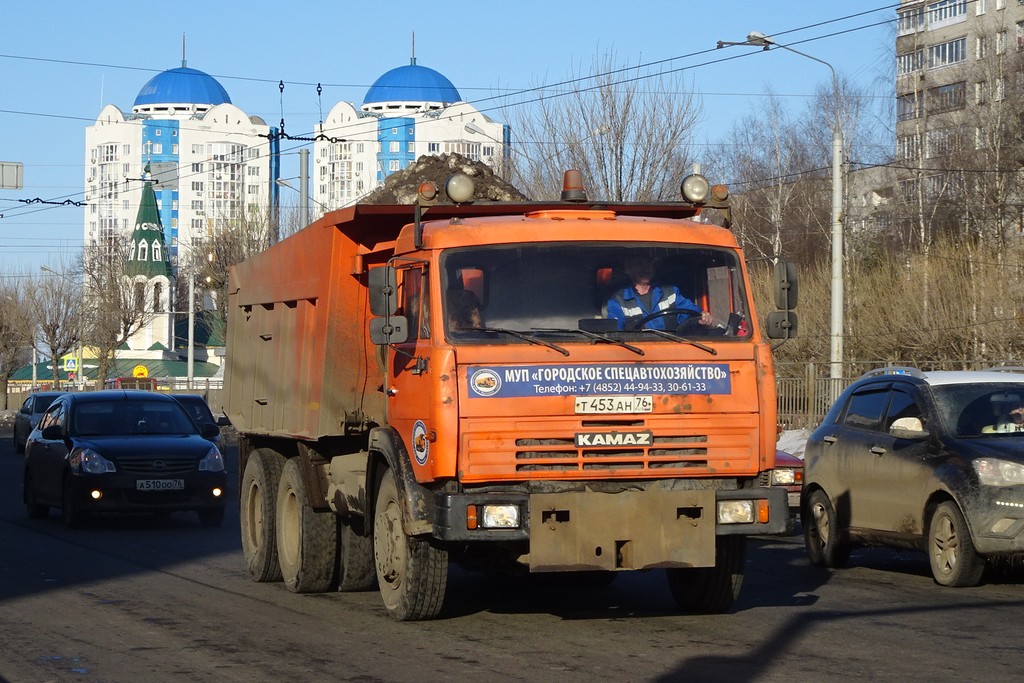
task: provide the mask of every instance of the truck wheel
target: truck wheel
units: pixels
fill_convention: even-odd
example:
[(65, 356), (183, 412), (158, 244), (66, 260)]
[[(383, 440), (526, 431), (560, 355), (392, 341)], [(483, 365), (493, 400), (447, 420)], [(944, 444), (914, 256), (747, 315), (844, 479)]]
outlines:
[(315, 593), (329, 590), (334, 586), (338, 532), (338, 517), (332, 512), (317, 512), (311, 506), (299, 458), (294, 458), (287, 461), (281, 473), (276, 506), (278, 560), (286, 587), (293, 593)]
[(742, 584), (745, 562), (746, 537), (741, 536), (725, 536), (717, 538), (716, 551), (716, 563), (713, 567), (667, 569), (669, 586), (679, 608), (685, 612), (710, 614), (724, 612), (731, 606), (739, 595)]
[(424, 620), (436, 617), (441, 610), (446, 587), (448, 559), (447, 552), (431, 546), (429, 542), (408, 537), (402, 527), (402, 513), (394, 473), (390, 469), (385, 471), (379, 487), (374, 518), (373, 548), (378, 585), (386, 609), (393, 618), (400, 621)]
[(240, 488), (240, 524), (243, 555), (249, 575), (254, 582), (271, 582), (281, 580), (282, 576), (278, 561), (275, 516), (275, 510), (277, 490), (285, 458), (271, 451), (258, 449), (251, 454), (244, 470)]
[(807, 512), (804, 524), (805, 547), (810, 563), (815, 566), (830, 568), (838, 568), (847, 565), (850, 553), (850, 544), (844, 537), (844, 532), (840, 527), (837, 515), (826, 493), (819, 489), (812, 493), (807, 503)]
[[(341, 546), (338, 590), (342, 592), (351, 592), (371, 590), (376, 587), (376, 572), (374, 560), (372, 538), (360, 533), (361, 529), (355, 527), (348, 521), (342, 521), (339, 540)], [(356, 520), (356, 525), (362, 527), (362, 522)]]
[(958, 506), (950, 501), (945, 501), (938, 506), (930, 522), (928, 540), (928, 553), (934, 580), (941, 585), (951, 587), (968, 587), (978, 585), (981, 581), (987, 562), (977, 554), (966, 522)]

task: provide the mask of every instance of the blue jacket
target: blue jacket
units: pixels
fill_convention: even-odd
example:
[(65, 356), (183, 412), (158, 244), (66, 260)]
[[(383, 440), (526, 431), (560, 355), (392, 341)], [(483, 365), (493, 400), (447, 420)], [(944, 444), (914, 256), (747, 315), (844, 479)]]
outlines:
[(619, 330), (626, 329), (628, 325), (658, 310), (677, 309), (688, 311), (677, 316), (667, 314), (645, 323), (644, 328), (666, 330), (669, 326), (666, 322), (674, 329), (694, 315), (700, 315), (701, 311), (692, 301), (682, 296), (677, 287), (656, 285), (651, 288), (652, 309), (646, 309), (632, 286), (619, 291), (608, 301), (607, 307), (608, 317), (617, 320)]

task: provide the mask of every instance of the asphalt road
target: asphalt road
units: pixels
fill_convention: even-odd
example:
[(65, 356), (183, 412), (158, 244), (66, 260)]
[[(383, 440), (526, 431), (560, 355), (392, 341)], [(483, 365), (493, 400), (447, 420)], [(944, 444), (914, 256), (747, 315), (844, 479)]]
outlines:
[(14, 455), (9, 432), (0, 432), (0, 680), (15, 682), (60, 681), (538, 681), (767, 681), (881, 679), (907, 681), (1018, 680), (1024, 653), (1024, 575), (1004, 572), (977, 589), (943, 589), (933, 583), (923, 554), (882, 549), (856, 550), (849, 569), (829, 573), (808, 566), (799, 537), (762, 538), (751, 541), (743, 595), (730, 614), (705, 616), (676, 615), (661, 572), (623, 574), (606, 587), (577, 586), (555, 575), (515, 579), (487, 578), (452, 569), (443, 617), (433, 622), (397, 623), (388, 618), (376, 593), (292, 595), (280, 584), (252, 584), (242, 568), (236, 505), (232, 504), (222, 529), (203, 529), (194, 514), (107, 517), (79, 530), (65, 529), (55, 511), (48, 520), (29, 520), (21, 503), (21, 456)]

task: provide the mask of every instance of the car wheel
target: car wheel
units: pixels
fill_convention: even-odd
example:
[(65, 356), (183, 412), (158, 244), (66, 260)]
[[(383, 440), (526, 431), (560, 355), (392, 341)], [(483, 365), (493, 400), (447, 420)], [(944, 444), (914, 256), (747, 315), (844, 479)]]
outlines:
[(383, 602), (390, 615), (398, 621), (424, 620), (436, 617), (441, 611), (447, 584), (448, 552), (430, 545), (430, 541), (408, 537), (404, 531), (398, 491), (393, 470), (387, 469), (380, 482), (374, 514), (373, 548), (378, 585)]
[(376, 572), (374, 563), (373, 546), (372, 538), (361, 533), (361, 529), (354, 525), (362, 526), (362, 522), (358, 520), (346, 520), (341, 523), (340, 536), (341, 553), (338, 580), (338, 590), (342, 592), (352, 592), (370, 590), (376, 586)]
[(225, 511), (224, 507), (218, 507), (216, 508), (209, 508), (199, 509), (198, 514), (201, 525), (205, 527), (217, 527), (221, 526), (225, 515)]
[(27, 472), (24, 481), (24, 500), (29, 518), (34, 519), (41, 519), (46, 518), (49, 514), (49, 506), (36, 502), (36, 497), (31, 476)]
[(62, 511), (62, 518), (66, 526), (70, 528), (79, 528), (83, 526), (88, 518), (88, 513), (82, 509), (74, 494), (72, 483), (70, 476), (66, 476), (63, 483), (61, 507)]
[(805, 549), (812, 565), (821, 567), (836, 568), (845, 566), (848, 561), (850, 553), (850, 545), (843, 530), (840, 526), (836, 512), (825, 492), (819, 489), (812, 493), (807, 503), (807, 513), (804, 525)]
[(316, 512), (311, 505), (299, 458), (294, 458), (287, 461), (281, 473), (276, 505), (277, 537), (278, 557), (284, 583), (289, 590), (295, 593), (311, 593), (324, 592), (334, 587), (337, 560), (338, 518), (333, 512)]
[(715, 567), (675, 568), (667, 570), (667, 576), (671, 592), (679, 608), (684, 612), (709, 614), (725, 612), (732, 605), (739, 595), (743, 580), (745, 561), (746, 538), (742, 536), (724, 536), (717, 537)]
[(967, 524), (958, 506), (951, 501), (945, 501), (937, 507), (929, 525), (928, 552), (933, 577), (938, 584), (951, 587), (964, 587), (975, 586), (980, 583), (987, 563), (976, 551)]
[(248, 573), (254, 582), (268, 582), (279, 581), (282, 577), (279, 565), (276, 537), (275, 512), (277, 490), (285, 458), (276, 452), (259, 448), (251, 454), (244, 469), (240, 489), (240, 527), (243, 555)]

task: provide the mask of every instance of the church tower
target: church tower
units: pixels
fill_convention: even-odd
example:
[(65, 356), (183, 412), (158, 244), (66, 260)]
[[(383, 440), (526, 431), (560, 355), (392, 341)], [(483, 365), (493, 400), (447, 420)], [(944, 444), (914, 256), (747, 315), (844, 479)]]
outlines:
[(143, 308), (150, 320), (127, 341), (132, 352), (145, 351), (157, 352), (155, 357), (162, 357), (164, 351), (172, 351), (172, 313), (169, 305), (173, 283), (169, 255), (166, 245), (158, 206), (147, 164), (140, 206), (132, 235), (125, 275), (133, 285), (135, 306)]

